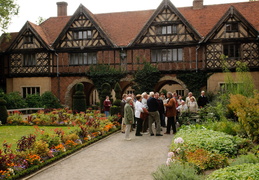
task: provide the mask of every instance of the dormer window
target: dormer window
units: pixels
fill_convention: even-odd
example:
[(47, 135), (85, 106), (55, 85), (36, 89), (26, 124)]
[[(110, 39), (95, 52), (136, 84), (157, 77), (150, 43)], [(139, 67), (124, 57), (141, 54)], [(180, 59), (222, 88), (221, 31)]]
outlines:
[(177, 25), (167, 25), (165, 26), (159, 26), (157, 29), (157, 33), (161, 35), (166, 35), (177, 34), (178, 32)]
[(238, 23), (226, 23), (226, 32), (238, 32)]
[(87, 30), (83, 31), (77, 31), (73, 32), (73, 38), (77, 40), (87, 39), (91, 39), (92, 37), (92, 31), (90, 30)]
[(24, 43), (27, 44), (32, 44), (33, 42), (33, 36), (24, 36)]
[(26, 67), (36, 66), (36, 62), (37, 64), (36, 59), (36, 54), (32, 53), (33, 54), (24, 54), (23, 57), (23, 66)]

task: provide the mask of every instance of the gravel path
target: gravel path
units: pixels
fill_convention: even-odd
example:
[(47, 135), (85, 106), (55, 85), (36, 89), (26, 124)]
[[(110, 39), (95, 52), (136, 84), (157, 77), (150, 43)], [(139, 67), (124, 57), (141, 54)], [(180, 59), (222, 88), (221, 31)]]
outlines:
[[(85, 148), (78, 153), (69, 157), (42, 171), (27, 178), (31, 180), (47, 180), (45, 179), (54, 180), (123, 180), (152, 180), (151, 173), (155, 171), (159, 165), (164, 164), (167, 158), (167, 154), (173, 135), (166, 135), (159, 137), (147, 135), (143, 135), (142, 137), (137, 137), (133, 134), (136, 132), (131, 132), (130, 136), (133, 140), (129, 141), (124, 141), (124, 134), (118, 133), (112, 135), (105, 139)], [(164, 128), (163, 132), (165, 132)]]

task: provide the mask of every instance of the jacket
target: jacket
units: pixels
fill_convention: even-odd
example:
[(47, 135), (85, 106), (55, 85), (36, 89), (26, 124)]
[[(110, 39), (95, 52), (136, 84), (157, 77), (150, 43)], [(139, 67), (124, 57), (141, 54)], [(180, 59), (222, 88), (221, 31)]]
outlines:
[(172, 117), (176, 116), (177, 113), (176, 108), (176, 103), (174, 98), (171, 98), (168, 102), (168, 103), (163, 105), (166, 107), (166, 111), (165, 116), (168, 117)]
[(125, 124), (132, 124), (134, 119), (134, 115), (133, 110), (129, 103), (126, 103), (125, 107), (124, 108), (124, 120)]

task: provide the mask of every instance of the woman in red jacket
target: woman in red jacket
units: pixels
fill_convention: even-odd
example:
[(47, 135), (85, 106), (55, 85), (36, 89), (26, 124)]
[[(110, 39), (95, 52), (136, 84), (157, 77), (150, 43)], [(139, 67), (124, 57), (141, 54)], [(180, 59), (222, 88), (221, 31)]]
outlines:
[(105, 98), (103, 105), (104, 105), (104, 112), (107, 118), (109, 115), (109, 113), (111, 105), (111, 101), (109, 100), (109, 96), (106, 96), (106, 100)]

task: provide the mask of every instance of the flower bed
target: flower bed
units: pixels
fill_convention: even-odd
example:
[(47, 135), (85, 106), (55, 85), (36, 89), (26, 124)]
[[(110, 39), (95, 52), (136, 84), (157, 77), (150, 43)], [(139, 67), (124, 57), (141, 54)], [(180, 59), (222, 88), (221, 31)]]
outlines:
[[(115, 131), (119, 128), (119, 123), (114, 119), (118, 117), (111, 117), (108, 119), (96, 112), (97, 111), (77, 114), (68, 113), (67, 110), (60, 110), (52, 112), (40, 112), (33, 115), (31, 120), (27, 120), (26, 124), (34, 124), (34, 122), (41, 122), (38, 124), (53, 125), (57, 122), (63, 122), (67, 121), (69, 125), (79, 126), (79, 128), (66, 134), (61, 128), (54, 129), (52, 133), (46, 132), (38, 126), (35, 126), (36, 132), (22, 137), (17, 143), (17, 150), (15, 151), (11, 149), (11, 145), (4, 141), (2, 151), (0, 148), (0, 179), (14, 179), (31, 173), (45, 166), (82, 148), (106, 136)], [(39, 118), (43, 118), (42, 120), (32, 121)], [(15, 121), (15, 123), (24, 122), (22, 121)], [(8, 121), (11, 121), (10, 117)]]

